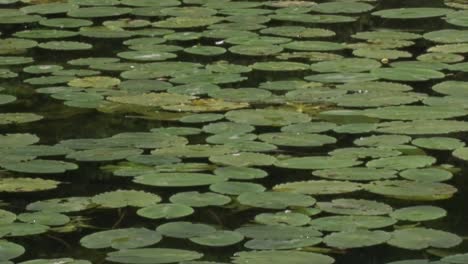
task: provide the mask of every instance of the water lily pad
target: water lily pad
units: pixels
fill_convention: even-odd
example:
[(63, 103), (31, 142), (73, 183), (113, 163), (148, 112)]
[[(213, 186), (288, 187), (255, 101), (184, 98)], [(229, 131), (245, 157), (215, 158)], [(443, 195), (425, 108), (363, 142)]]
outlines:
[(362, 181), (382, 180), (396, 178), (397, 171), (389, 169), (381, 169), (361, 167), (352, 167), (350, 168), (343, 168), (331, 169), (317, 170), (312, 172), (313, 175), (319, 177), (334, 180)]
[(0, 226), (0, 233), (2, 237), (15, 237), (30, 236), (35, 235), (42, 234), (48, 231), (49, 227), (44, 225), (37, 224), (23, 223), (18, 223), (13, 223), (1, 225)]
[(276, 161), (275, 157), (266, 154), (256, 153), (244, 152), (235, 153), (224, 155), (213, 155), (209, 157), (209, 160), (214, 163), (223, 165), (228, 166), (246, 167), (253, 166), (267, 166), (271, 165)]
[(18, 244), (4, 240), (0, 240), (0, 261), (7, 263), (8, 263), (8, 260), (21, 256), (26, 251), (25, 248)]
[(293, 62), (256, 62), (256, 63), (250, 66), (252, 68), (256, 70), (265, 71), (280, 71), (284, 72), (291, 71), (302, 71), (307, 70), (309, 69), (309, 65), (301, 63)]
[(304, 264), (312, 262), (318, 264), (329, 264), (334, 263), (334, 259), (328, 256), (316, 253), (296, 251), (280, 250), (282, 251), (268, 250), (263, 251), (249, 251), (239, 252), (235, 253), (233, 258), (233, 263), (238, 264), (252, 263), (261, 264), (275, 264), (284, 263), (290, 261), (297, 264)]
[(209, 192), (202, 193), (195, 191), (185, 192), (178, 193), (170, 197), (170, 201), (174, 203), (181, 204), (188, 206), (195, 207), (217, 206), (221, 206), (231, 202), (231, 198), (227, 196), (215, 193)]
[(118, 190), (116, 191), (107, 192), (96, 195), (92, 197), (92, 202), (100, 206), (107, 208), (121, 208), (129, 206), (136, 207), (144, 207), (155, 204), (161, 201), (161, 199), (158, 195), (146, 192), (133, 190)]
[(82, 260), (69, 258), (57, 258), (55, 259), (36, 259), (23, 262), (20, 263), (25, 264), (41, 264), (54, 263), (58, 262), (66, 264), (90, 264), (92, 263), (86, 260)]
[(454, 234), (447, 232), (439, 230), (425, 228), (419, 227), (414, 228), (409, 228), (405, 229), (397, 230), (392, 233), (392, 238), (388, 242), (388, 244), (401, 248), (413, 250), (417, 250), (424, 249), (429, 247), (440, 248), (450, 248), (455, 246), (461, 243), (462, 239), (458, 236)]
[(0, 163), (0, 167), (4, 168), (11, 171), (27, 173), (47, 174), (56, 173), (64, 173), (65, 171), (78, 169), (78, 165), (71, 163), (62, 161), (50, 160), (43, 160), (37, 159), (33, 160), (18, 162)]
[(158, 233), (145, 228), (125, 228), (123, 229), (115, 229), (111, 230), (101, 231), (84, 236), (80, 241), (81, 245), (87, 248), (96, 249), (111, 247), (115, 249), (128, 249), (144, 247), (152, 245), (159, 242), (163, 237)]
[(310, 217), (301, 213), (287, 212), (279, 212), (275, 213), (262, 213), (255, 216), (255, 222), (256, 222), (267, 225), (281, 225), (298, 226), (302, 226), (308, 224), (310, 221)]
[(352, 167), (358, 165), (362, 163), (354, 158), (343, 157), (325, 156), (314, 156), (310, 157), (304, 157), (292, 158), (276, 161), (275, 166), (283, 168), (300, 169), (317, 169), (340, 168)]
[(49, 226), (59, 226), (64, 225), (70, 222), (70, 218), (67, 216), (63, 214), (54, 212), (35, 212), (31, 213), (23, 213), (18, 215), (18, 220), (19, 220), (26, 223), (35, 224), (39, 224)]
[(17, 216), (13, 213), (2, 209), (0, 209), (0, 224), (7, 224), (12, 223), (16, 220)]
[(184, 217), (192, 214), (194, 211), (191, 207), (182, 204), (168, 203), (166, 204), (162, 204), (150, 205), (142, 208), (137, 211), (137, 214), (145, 218), (154, 219), (163, 219), (161, 218), (170, 219)]
[(60, 182), (52, 180), (48, 180), (37, 178), (7, 178), (5, 177), (0, 179), (0, 192), (9, 192), (13, 193), (28, 192), (44, 191), (57, 188), (57, 187)]
[(199, 223), (183, 222), (172, 222), (164, 224), (157, 227), (156, 231), (165, 236), (180, 238), (191, 238), (206, 235), (212, 234), (216, 232), (215, 228), (209, 225)]
[(347, 231), (356, 230), (377, 229), (386, 227), (391, 226), (398, 221), (390, 217), (382, 216), (368, 216), (352, 215), (350, 216), (344, 215), (340, 216), (330, 216), (312, 219), (309, 225), (318, 230), (335, 232), (333, 231)]
[(355, 215), (385, 215), (390, 213), (393, 211), (392, 207), (386, 204), (379, 202), (369, 200), (357, 199), (336, 199), (329, 202), (318, 202), (316, 206), (323, 211), (334, 214)]
[(134, 182), (146, 185), (164, 187), (178, 187), (199, 186), (208, 185), (226, 180), (227, 179), (216, 175), (202, 173), (148, 173), (137, 177), (133, 180)]
[(453, 12), (453, 9), (443, 8), (418, 7), (412, 8), (403, 8), (387, 9), (378, 11), (371, 14), (377, 16), (384, 18), (395, 19), (414, 19), (427, 18), (444, 16)]
[(430, 156), (416, 155), (407, 155), (409, 156), (388, 157), (370, 161), (366, 165), (367, 167), (376, 168), (383, 168), (399, 170), (416, 168), (420, 168), (429, 166), (435, 163), (436, 159)]
[(260, 134), (259, 137), (260, 140), (271, 144), (280, 146), (303, 147), (312, 147), (323, 146), (323, 145), (336, 143), (337, 140), (335, 138), (325, 135), (315, 134), (301, 133), (281, 132), (279, 133), (268, 133)]
[(266, 188), (259, 184), (243, 182), (238, 182), (228, 181), (226, 182), (222, 182), (213, 184), (209, 187), (211, 191), (223, 194), (232, 195), (239, 195), (245, 192), (261, 192), (265, 191)]
[(315, 199), (311, 197), (301, 194), (296, 193), (280, 192), (245, 192), (238, 196), (237, 201), (242, 204), (253, 207), (261, 208), (274, 209), (284, 209), (291, 206), (302, 207), (306, 207), (315, 204)]
[(382, 231), (356, 230), (354, 231), (347, 231), (335, 233), (329, 235), (324, 238), (324, 241), (328, 246), (345, 249), (346, 248), (356, 248), (373, 246), (385, 243), (392, 237), (389, 233)]
[(343, 181), (314, 180), (308, 181), (299, 181), (280, 184), (273, 186), (274, 191), (285, 192), (314, 195), (320, 195), (341, 194), (353, 192), (361, 190), (364, 187), (360, 184), (351, 182)]
[(134, 263), (147, 264), (154, 263), (152, 264), (172, 263), (182, 261), (193, 260), (201, 258), (204, 255), (195, 251), (177, 249), (167, 248), (145, 248), (143, 249), (127, 249), (108, 253), (106, 260), (111, 262), (124, 263)]
[(442, 183), (434, 182), (419, 182), (400, 180), (390, 180), (386, 181), (376, 181), (369, 184), (364, 188), (369, 192), (403, 200), (423, 201), (427, 201), (447, 199), (451, 198), (454, 193), (458, 191), (456, 188), (450, 185)]
[(68, 197), (64, 198), (56, 198), (34, 202), (27, 205), (26, 209), (32, 211), (56, 212), (59, 213), (76, 212), (85, 210), (97, 206), (92, 203), (91, 198), (85, 197)]
[(66, 41), (51, 41), (47, 42), (41, 43), (37, 46), (44, 49), (57, 50), (65, 51), (82, 50), (87, 50), (92, 48), (92, 45), (87, 43), (80, 42)]
[(439, 207), (431, 206), (424, 206), (420, 205), (422, 206), (417, 206), (407, 207), (396, 210), (390, 214), (391, 217), (398, 220), (419, 222), (420, 221), (428, 221), (438, 219), (446, 216), (447, 212), (443, 209)]
[(453, 150), (459, 148), (464, 147), (465, 143), (456, 138), (440, 137), (432, 137), (428, 138), (419, 138), (412, 141), (412, 144), (423, 148), (438, 150)]
[(214, 170), (214, 174), (218, 175), (219, 176), (237, 180), (249, 180), (253, 179), (264, 178), (268, 176), (268, 173), (265, 171), (257, 168), (243, 167), (238, 167), (231, 166), (227, 167), (220, 167)]
[(216, 232), (205, 235), (190, 238), (190, 241), (200, 245), (212, 247), (221, 247), (228, 246), (236, 244), (240, 242), (244, 239), (244, 236), (238, 232), (232, 231), (220, 230), (222, 231), (216, 231)]
[(421, 169), (410, 169), (400, 172), (400, 176), (406, 179), (417, 181), (428, 182), (439, 182), (446, 181), (452, 178), (453, 174), (449, 171), (443, 169), (433, 168), (425, 168)]
[(43, 119), (43, 116), (32, 113), (0, 113), (0, 125), (13, 124), (17, 124), (33, 122)]

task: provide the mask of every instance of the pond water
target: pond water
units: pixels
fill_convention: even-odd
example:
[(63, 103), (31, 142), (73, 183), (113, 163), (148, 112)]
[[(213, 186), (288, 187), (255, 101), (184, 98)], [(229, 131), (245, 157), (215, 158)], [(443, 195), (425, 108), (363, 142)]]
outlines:
[(468, 67), (468, 2), (464, 0), (338, 0), (334, 1), (132, 0), (0, 0), (0, 264), (13, 263), (167, 263), (204, 264), (208, 263), (421, 264), (468, 263), (468, 182), (465, 178), (467, 161)]

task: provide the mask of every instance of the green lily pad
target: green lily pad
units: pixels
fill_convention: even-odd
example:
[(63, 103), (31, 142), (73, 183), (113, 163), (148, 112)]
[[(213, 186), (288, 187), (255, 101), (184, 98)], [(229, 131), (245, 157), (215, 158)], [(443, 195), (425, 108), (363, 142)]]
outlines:
[(428, 18), (446, 16), (444, 15), (450, 14), (454, 12), (452, 9), (444, 8), (417, 7), (412, 8), (402, 8), (388, 9), (377, 11), (372, 13), (372, 15), (390, 19), (413, 19)]
[(345, 58), (343, 59), (335, 60), (319, 62), (311, 65), (311, 69), (314, 71), (323, 73), (328, 72), (364, 72), (369, 71), (376, 68), (378, 68), (382, 65), (376, 61), (371, 59), (357, 58)]
[(260, 140), (271, 144), (280, 146), (303, 147), (315, 147), (322, 146), (328, 144), (334, 144), (337, 140), (333, 137), (317, 134), (299, 133), (283, 132), (278, 133), (268, 133), (260, 134), (259, 137)]
[(161, 199), (158, 195), (146, 192), (133, 190), (118, 190), (116, 191), (107, 192), (96, 195), (92, 197), (92, 202), (100, 206), (107, 208), (121, 208), (129, 206), (136, 207), (144, 207), (155, 204), (161, 201)]
[(453, 150), (459, 148), (464, 147), (465, 143), (456, 138), (440, 137), (432, 137), (428, 138), (419, 138), (412, 141), (412, 144), (423, 148), (438, 150)]
[(64, 198), (57, 198), (39, 201), (31, 203), (26, 206), (26, 209), (32, 211), (55, 212), (59, 213), (76, 212), (81, 211), (95, 207), (96, 205), (92, 203), (91, 199), (87, 197), (68, 197)]
[(0, 192), (9, 192), (13, 193), (28, 192), (44, 191), (53, 189), (57, 188), (57, 187), (60, 182), (52, 180), (48, 180), (37, 178), (8, 178), (4, 177), (0, 179)]
[(311, 221), (310, 217), (301, 213), (287, 212), (278, 212), (276, 213), (262, 213), (255, 216), (255, 222), (267, 225), (279, 225), (298, 226), (302, 226), (307, 224)]
[(343, 168), (329, 169), (317, 170), (312, 172), (313, 175), (319, 177), (334, 180), (361, 181), (368, 181), (379, 180), (392, 179), (397, 177), (396, 175), (397, 171), (383, 168), (383, 169), (360, 167), (352, 167), (350, 168)]
[(48, 41), (50, 42), (41, 43), (37, 46), (43, 49), (56, 50), (66, 51), (81, 50), (87, 50), (92, 48), (92, 45), (87, 43), (80, 42), (66, 41)]
[(449, 171), (443, 169), (433, 168), (424, 168), (422, 169), (409, 169), (401, 172), (400, 175), (402, 177), (409, 180), (419, 181), (426, 182), (439, 182), (446, 181), (452, 178), (453, 174)]
[(431, 206), (426, 206), (420, 205), (422, 206), (417, 206), (407, 207), (396, 210), (390, 214), (392, 218), (403, 221), (412, 221), (416, 222), (423, 221), (428, 221), (438, 219), (446, 216), (447, 212), (443, 209), (439, 207)]
[(384, 133), (398, 134), (417, 135), (421, 135), (442, 134), (465, 131), (468, 131), (468, 123), (462, 121), (448, 120), (413, 120), (415, 121), (405, 122), (399, 121), (379, 123), (377, 128), (374, 130), (376, 131)]
[(314, 156), (312, 157), (305, 157), (291, 158), (282, 160), (278, 160), (275, 164), (275, 166), (283, 168), (298, 169), (317, 169), (340, 168), (352, 167), (360, 164), (363, 162), (357, 160), (354, 158), (345, 157), (325, 156)]
[(275, 157), (265, 154), (258, 153), (244, 152), (240, 152), (238, 153), (229, 154), (223, 155), (214, 155), (209, 157), (209, 159), (212, 163), (228, 166), (245, 167), (254, 166), (267, 166), (271, 165), (277, 161)]
[(329, 246), (342, 249), (351, 248), (356, 248), (373, 246), (385, 243), (392, 237), (389, 233), (382, 231), (356, 230), (353, 231), (347, 231), (335, 233), (329, 235), (324, 238), (324, 242)]
[(278, 62), (274, 61), (276, 62), (257, 62), (254, 64), (250, 66), (252, 68), (256, 70), (263, 71), (275, 71), (273, 72), (279, 71), (283, 72), (294, 71), (302, 71), (307, 70), (311, 67), (310, 66), (306, 64), (294, 62)]
[(173, 263), (181, 261), (193, 260), (201, 258), (204, 255), (195, 251), (177, 249), (167, 248), (145, 248), (143, 249), (127, 249), (108, 253), (106, 260), (111, 262), (124, 263), (154, 264)]
[(163, 238), (160, 234), (154, 231), (144, 228), (125, 228), (123, 229), (115, 229), (111, 230), (101, 231), (84, 236), (80, 241), (81, 245), (87, 248), (96, 249), (111, 247), (115, 249), (130, 249), (144, 247), (152, 245), (157, 243)]
[(0, 240), (0, 261), (7, 263), (8, 263), (8, 260), (18, 257), (24, 254), (26, 250), (25, 249), (25, 248), (18, 244), (4, 240)]
[(41, 264), (56, 263), (58, 262), (66, 264), (90, 264), (92, 263), (86, 260), (82, 260), (69, 258), (57, 258), (55, 259), (38, 259), (21, 262), (23, 264)]
[(429, 166), (435, 163), (436, 159), (430, 156), (418, 155), (407, 155), (409, 156), (388, 157), (370, 161), (366, 165), (367, 167), (374, 168), (382, 168), (399, 170), (408, 169), (420, 168)]
[(44, 118), (43, 117), (43, 116), (32, 113), (0, 113), (0, 125), (15, 124), (27, 123), (32, 122), (38, 121)]
[(146, 185), (162, 187), (178, 187), (199, 186), (208, 185), (228, 180), (226, 178), (215, 175), (203, 173), (160, 173), (156, 172), (154, 173), (147, 173), (140, 176), (134, 178), (134, 182)]
[(65, 156), (69, 159), (73, 159), (79, 161), (98, 162), (118, 160), (124, 159), (130, 156), (141, 154), (143, 151), (139, 149), (127, 148), (95, 148), (97, 149), (92, 149), (73, 152)]
[(454, 234), (447, 232), (439, 230), (425, 228), (419, 227), (414, 228), (409, 228), (405, 229), (397, 230), (392, 233), (392, 238), (388, 242), (388, 244), (401, 248), (413, 250), (417, 250), (424, 249), (429, 247), (438, 248), (450, 248), (456, 246), (462, 242), (462, 239), (458, 236)]
[(257, 168), (243, 167), (227, 166), (229, 167), (220, 167), (214, 170), (214, 174), (218, 175), (219, 176), (237, 180), (248, 180), (255, 179), (264, 178), (268, 176), (268, 173), (265, 171)]
[(313, 219), (310, 221), (309, 225), (314, 228), (318, 230), (334, 232), (345, 231), (359, 230), (374, 229), (378, 229), (394, 225), (398, 221), (392, 218), (384, 216), (376, 216), (346, 215), (341, 216), (330, 216)]
[(59, 226), (64, 225), (70, 222), (70, 218), (67, 216), (63, 214), (54, 212), (36, 212), (32, 213), (23, 213), (18, 215), (18, 220), (19, 220), (26, 223), (35, 224), (39, 224), (49, 226)]
[(17, 216), (13, 213), (2, 209), (0, 209), (0, 224), (8, 224), (12, 223), (16, 220)]
[(357, 199), (336, 199), (329, 202), (318, 202), (316, 206), (321, 210), (330, 213), (334, 214), (355, 215), (385, 215), (390, 213), (393, 211), (392, 207), (386, 204), (379, 202), (369, 200)]
[(171, 219), (183, 217), (190, 215), (195, 211), (190, 207), (182, 204), (168, 203), (166, 204), (162, 204), (150, 205), (142, 208), (137, 211), (137, 214), (145, 218), (154, 219)]
[(261, 208), (274, 209), (284, 209), (288, 207), (294, 206), (299, 207), (306, 207), (315, 204), (315, 199), (309, 196), (301, 194), (296, 193), (280, 192), (245, 192), (238, 196), (237, 201), (242, 204), (253, 207)]
[(43, 160), (37, 159), (35, 160), (31, 160), (19, 162), (0, 163), (0, 167), (11, 171), (27, 173), (46, 174), (59, 173), (63, 173), (69, 170), (74, 170), (78, 169), (78, 165), (71, 163), (62, 161), (50, 160)]
[(243, 182), (238, 182), (228, 181), (226, 182), (222, 182), (213, 184), (209, 187), (211, 191), (223, 194), (232, 195), (239, 195), (245, 192), (262, 192), (266, 190), (266, 188), (259, 184)]
[(296, 264), (306, 264), (312, 262), (318, 264), (329, 264), (334, 263), (334, 259), (328, 256), (316, 253), (296, 251), (281, 250), (277, 251), (273, 250), (266, 250), (264, 251), (249, 251), (239, 252), (235, 253), (232, 261), (232, 263), (239, 264), (254, 263), (259, 264), (277, 264), (284, 263), (290, 261)]
[(280, 184), (274, 186), (273, 189), (281, 193), (282, 192), (305, 194), (314, 195), (321, 195), (340, 194), (349, 193), (361, 190), (364, 187), (360, 184), (351, 182), (343, 181), (314, 180), (308, 181), (299, 181)]
[(165, 236), (177, 238), (191, 238), (206, 235), (212, 234), (216, 232), (215, 228), (209, 225), (199, 223), (183, 222), (172, 222), (166, 223), (161, 225), (157, 227), (156, 231)]
[(388, 180), (386, 181), (375, 181), (365, 186), (366, 190), (372, 193), (378, 194), (398, 199), (417, 201), (427, 201), (447, 199), (451, 198), (457, 190), (455, 187), (447, 184), (435, 182), (419, 182), (400, 180)]
[(37, 224), (23, 223), (18, 223), (13, 223), (1, 225), (0, 226), (0, 236), (5, 237), (15, 237), (30, 236), (35, 235), (42, 234), (48, 231), (49, 227), (44, 225)]
[(212, 247), (221, 247), (228, 246), (236, 244), (240, 242), (244, 239), (244, 236), (238, 232), (232, 231), (220, 230), (222, 231), (216, 231), (216, 232), (200, 236), (190, 238), (190, 241), (200, 245)]
[(468, 254), (454, 254), (456, 255), (452, 255), (444, 257), (441, 259), (442, 263), (443, 263), (462, 264), (462, 263), (466, 262), (467, 257), (468, 259)]
[(172, 196), (168, 199), (173, 203), (187, 205), (185, 206), (197, 207), (216, 206), (220, 206), (225, 205), (231, 202), (231, 198), (227, 196), (215, 193), (209, 192), (202, 193), (196, 191), (184, 192), (178, 193)]

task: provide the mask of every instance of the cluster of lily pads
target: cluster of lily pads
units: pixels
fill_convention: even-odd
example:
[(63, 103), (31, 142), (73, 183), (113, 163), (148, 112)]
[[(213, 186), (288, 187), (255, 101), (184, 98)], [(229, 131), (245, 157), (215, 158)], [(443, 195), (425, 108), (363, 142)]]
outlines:
[[(422, 6), (410, 6), (404, 1), (398, 1), (398, 8), (380, 0), (287, 1), (181, 0), (0, 0), (0, 81), (0, 165), (0, 193), (7, 195), (0, 208), (0, 263), (40, 264), (45, 263), (179, 263), (183, 264), (228, 263), (246, 264), (303, 263), (346, 263), (346, 256), (360, 249), (377, 246), (416, 252), (419, 257), (406, 260), (390, 257), (388, 264), (445, 264), (468, 263), (468, 251), (462, 245), (464, 237), (439, 224), (449, 213), (436, 201), (451, 199), (460, 188), (453, 179), (468, 158), (465, 136), (468, 131), (468, 64), (464, 57), (468, 52), (468, 3), (462, 0), (428, 1)], [(41, 110), (42, 104), (60, 104), (60, 110), (74, 109), (82, 113), (140, 120), (152, 128), (80, 138), (72, 137), (52, 141), (33, 129), (62, 121)], [(58, 241), (73, 232), (81, 239), (65, 242), (94, 254), (56, 256), (55, 252), (37, 252), (25, 246), (24, 237), (53, 238)], [(78, 196), (53, 193), (77, 180), (90, 167), (113, 188), (101, 188), (89, 182), (92, 192)], [(117, 222), (96, 228), (97, 219), (110, 212), (118, 212)], [(52, 194), (46, 198), (31, 200), (30, 195), (39, 194)], [(211, 214), (217, 223), (205, 220), (203, 213)], [(236, 221), (223, 225), (224, 214)], [(19, 199), (25, 203), (23, 207), (12, 206)], [(212, 248), (228, 250), (213, 253)]]

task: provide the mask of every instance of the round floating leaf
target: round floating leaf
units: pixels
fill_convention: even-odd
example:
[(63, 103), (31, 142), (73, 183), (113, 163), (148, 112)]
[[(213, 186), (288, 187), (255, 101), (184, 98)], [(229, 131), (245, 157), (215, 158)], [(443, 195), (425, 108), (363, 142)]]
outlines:
[(226, 178), (215, 175), (202, 173), (156, 173), (148, 173), (134, 178), (134, 182), (146, 185), (164, 187), (180, 187), (199, 186), (208, 185), (228, 180)]
[(293, 62), (258, 62), (250, 66), (252, 68), (256, 70), (265, 71), (275, 71), (273, 72), (279, 71), (283, 72), (296, 71), (302, 71), (310, 69), (309, 65), (301, 63)]
[(144, 247), (152, 245), (158, 243), (163, 237), (158, 233), (145, 228), (125, 228), (123, 229), (117, 229), (102, 231), (90, 234), (81, 238), (80, 243), (83, 246), (87, 248), (96, 249), (111, 247), (115, 249), (130, 249)]
[(227, 204), (231, 202), (231, 198), (227, 196), (215, 193), (209, 192), (202, 193), (195, 191), (190, 192), (186, 192), (178, 193), (170, 197), (170, 201), (174, 203), (181, 204), (193, 207), (219, 206)]
[(152, 205), (142, 208), (137, 211), (137, 214), (143, 217), (151, 219), (162, 219), (160, 218), (171, 219), (178, 218), (190, 215), (195, 211), (190, 207), (182, 204), (168, 203), (166, 204), (160, 204)]
[(238, 196), (237, 201), (244, 205), (261, 208), (276, 209), (284, 209), (291, 206), (304, 207), (310, 206), (315, 204), (315, 199), (306, 195), (299, 194), (295, 193), (283, 192), (245, 192)]
[(48, 180), (37, 178), (8, 178), (4, 177), (0, 179), (0, 192), (10, 192), (14, 193), (23, 192), (29, 192), (44, 191), (57, 188), (57, 187), (60, 182), (52, 180)]
[(210, 190), (218, 193), (230, 195), (239, 195), (245, 192), (261, 192), (265, 191), (266, 188), (259, 184), (243, 182), (239, 182), (227, 181), (228, 182), (224, 182), (216, 183), (209, 186)]
[(415, 121), (405, 122), (400, 121), (379, 123), (376, 130), (377, 132), (397, 134), (418, 135), (445, 134), (455, 132), (468, 131), (468, 123), (463, 121), (447, 120), (413, 120)]
[(454, 151), (453, 152), (452, 154), (453, 156), (462, 160), (468, 160), (468, 147), (461, 147), (463, 148), (459, 148)]
[(453, 150), (459, 148), (464, 147), (465, 143), (456, 138), (440, 137), (433, 137), (429, 138), (419, 138), (412, 141), (412, 144), (423, 148), (438, 150)]
[(121, 208), (129, 206), (136, 207), (144, 207), (155, 204), (161, 201), (161, 199), (158, 195), (146, 192), (133, 190), (119, 190), (115, 191), (102, 193), (92, 197), (92, 202), (103, 207), (108, 208)]
[(362, 185), (357, 183), (342, 181), (313, 180), (309, 181), (302, 181), (292, 182), (275, 185), (273, 188), (276, 191), (315, 195), (321, 195), (338, 194), (354, 192), (362, 189)]
[(240, 153), (236, 153), (224, 155), (214, 155), (209, 157), (209, 160), (214, 163), (223, 165), (228, 166), (246, 167), (253, 166), (267, 166), (271, 165), (276, 161), (275, 157), (269, 155), (258, 153), (242, 152), (238, 152)]
[(8, 237), (14, 237), (29, 236), (41, 234), (47, 232), (49, 228), (48, 226), (38, 224), (20, 223), (12, 223), (8, 224), (0, 225), (0, 232), (1, 236)]
[(101, 7), (83, 7), (76, 9), (71, 10), (66, 14), (71, 17), (82, 18), (98, 18), (107, 17), (118, 16), (130, 13), (132, 10), (131, 8), (127, 8), (110, 6), (105, 6)]
[(54, 212), (35, 212), (33, 213), (23, 213), (18, 215), (18, 220), (22, 221), (23, 222), (34, 224), (39, 224), (49, 226), (59, 226), (64, 225), (70, 222), (70, 218), (66, 215)]
[(40, 140), (36, 135), (30, 134), (25, 134), (16, 133), (14, 134), (10, 134), (0, 135), (0, 147), (3, 148), (12, 148), (30, 145), (36, 143)]
[(335, 233), (329, 235), (324, 238), (324, 242), (329, 246), (343, 249), (352, 248), (356, 248), (373, 246), (385, 243), (392, 237), (389, 233), (382, 231), (354, 230), (356, 231), (347, 231)]
[(267, 225), (281, 225), (298, 226), (302, 226), (307, 224), (310, 222), (310, 218), (308, 216), (301, 213), (285, 212), (279, 212), (277, 213), (262, 213), (255, 216), (255, 222), (256, 222)]
[(298, 123), (305, 123), (310, 121), (312, 119), (307, 115), (302, 113), (290, 111), (269, 109), (248, 109), (244, 110), (238, 110), (230, 111), (226, 114), (226, 118), (231, 121), (238, 123), (248, 124), (256, 126), (283, 126)]
[(17, 124), (33, 122), (43, 119), (43, 116), (31, 113), (0, 113), (0, 125), (11, 124)]
[(4, 240), (0, 240), (0, 261), (5, 262), (3, 263), (8, 263), (8, 260), (21, 256), (26, 251), (24, 247), (15, 243)]
[(326, 72), (364, 72), (369, 71), (376, 68), (380, 68), (381, 64), (375, 60), (370, 59), (358, 58), (345, 58), (343, 59), (319, 62), (311, 65), (311, 69), (314, 71), (323, 73)]
[(385, 215), (390, 213), (393, 211), (392, 207), (386, 204), (374, 201), (369, 200), (357, 199), (336, 199), (329, 202), (318, 202), (316, 206), (321, 210), (330, 213), (334, 214), (355, 215)]
[(439, 207), (431, 206), (414, 206), (410, 207), (407, 207), (396, 210), (390, 214), (392, 218), (403, 221), (412, 221), (416, 222), (423, 221), (428, 221), (438, 219), (446, 216), (447, 212), (443, 209)]
[(356, 2), (330, 2), (326, 3), (322, 3), (315, 5), (311, 7), (312, 11), (313, 11), (321, 13), (329, 13), (333, 14), (340, 13), (347, 13), (351, 14), (362, 13), (372, 10), (374, 7), (371, 5), (366, 3)]
[(154, 264), (174, 263), (181, 261), (193, 260), (201, 258), (203, 254), (193, 251), (177, 249), (165, 248), (146, 248), (142, 249), (129, 249), (112, 252), (108, 253), (106, 260), (113, 262), (122, 263)]
[(388, 244), (401, 248), (413, 250), (419, 250), (431, 247), (438, 248), (450, 248), (456, 246), (462, 242), (462, 239), (458, 236), (454, 234), (447, 232), (439, 230), (425, 228), (419, 227), (414, 228), (409, 228), (405, 229), (397, 230), (392, 233), (392, 238), (388, 242)]
[(443, 263), (448, 262), (446, 263), (458, 264), (462, 264), (466, 262), (468, 258), (468, 254), (454, 254), (456, 255), (447, 256), (442, 258), (441, 260)]
[(323, 217), (311, 220), (312, 221), (308, 224), (312, 227), (318, 230), (328, 231), (332, 232), (337, 231), (347, 231), (356, 230), (373, 229), (377, 229), (386, 227), (391, 226), (398, 221), (390, 217), (378, 216), (333, 216)]
[(72, 152), (66, 156), (69, 159), (73, 159), (79, 161), (83, 161), (100, 162), (118, 160), (124, 159), (130, 156), (141, 154), (143, 151), (139, 149), (125, 148), (97, 148), (93, 149)]
[(433, 79), (438, 79), (446, 77), (443, 73), (435, 70), (419, 68), (408, 68), (404, 67), (402, 68), (380, 68), (374, 69), (370, 72), (376, 76), (383, 79), (398, 81), (425, 81)]
[(72, 163), (60, 161), (51, 160), (47, 160), (35, 159), (37, 160), (32, 160), (20, 162), (0, 163), (0, 167), (4, 168), (11, 171), (27, 173), (46, 174), (59, 173), (63, 173), (69, 170), (74, 170), (78, 169), (78, 165)]
[(244, 239), (243, 235), (237, 232), (231, 231), (227, 231), (223, 230), (221, 231), (216, 231), (216, 232), (205, 235), (190, 238), (190, 242), (191, 241), (197, 244), (212, 247), (221, 247), (233, 245), (238, 243)]
[(16, 219), (17, 218), (15, 214), (5, 210), (0, 209), (0, 224), (8, 224), (13, 223)]
[(381, 169), (361, 167), (354, 167), (350, 168), (343, 168), (331, 169), (317, 170), (311, 173), (315, 176), (328, 179), (335, 180), (362, 181), (382, 180), (396, 178), (397, 171), (389, 169)]
[(69, 258), (58, 258), (56, 259), (38, 259), (21, 262), (21, 264), (43, 264), (54, 263), (73, 264), (90, 264), (92, 263), (86, 260), (80, 260)]
[(453, 175), (452, 174), (451, 172), (443, 169), (433, 168), (425, 168), (421, 169), (409, 169), (404, 171), (400, 173), (400, 176), (406, 179), (417, 181), (428, 182), (438, 182), (445, 181), (451, 179)]
[(56, 212), (59, 213), (76, 212), (85, 210), (91, 208), (95, 207), (96, 205), (92, 203), (91, 199), (87, 197), (68, 197), (66, 198), (57, 198), (46, 200), (34, 202), (27, 205), (26, 209), (32, 211)]
[(252, 263), (261, 264), (277, 264), (284, 263), (307, 264), (311, 263), (318, 264), (329, 264), (334, 263), (334, 259), (328, 256), (316, 253), (296, 251), (280, 250), (282, 251), (269, 250), (264, 251), (249, 251), (239, 252), (235, 253), (233, 258), (233, 263), (238, 264)]
[(417, 7), (412, 8), (408, 8), (386, 9), (371, 13), (372, 15), (377, 16), (384, 18), (395, 19), (414, 19), (427, 18), (444, 16), (454, 12), (452, 9), (444, 8)]
[(382, 168), (399, 170), (416, 168), (420, 168), (429, 166), (435, 163), (436, 159), (430, 156), (416, 155), (408, 155), (406, 156), (390, 157), (369, 161), (366, 165), (367, 167), (376, 168)]
[(275, 166), (283, 168), (298, 169), (317, 169), (340, 168), (352, 167), (359, 164), (363, 163), (352, 157), (320, 156), (313, 156), (311, 157), (305, 157), (291, 158), (282, 160), (278, 160), (275, 164)]
[(48, 41), (50, 42), (41, 43), (38, 45), (40, 48), (52, 50), (61, 50), (65, 51), (80, 50), (87, 50), (92, 48), (92, 45), (87, 43), (80, 42), (66, 41)]
[(295, 133), (282, 132), (280, 133), (268, 133), (260, 134), (259, 137), (260, 140), (271, 144), (281, 146), (304, 147), (313, 147), (322, 146), (326, 144), (334, 144), (337, 140), (333, 137), (317, 134)]
[(173, 237), (178, 238), (190, 238), (202, 236), (212, 234), (216, 232), (216, 230), (214, 227), (204, 224), (199, 223), (183, 222), (171, 222), (159, 226), (156, 230), (165, 236)]
[(247, 226), (241, 227), (235, 230), (241, 233), (248, 238), (252, 238), (260, 240), (269, 240), (284, 241), (296, 239), (301, 239), (315, 237), (321, 237), (322, 233), (313, 228), (309, 227), (298, 227), (282, 225), (251, 225)]
[(220, 167), (214, 170), (214, 174), (218, 175), (219, 176), (237, 180), (248, 180), (255, 179), (264, 178), (268, 176), (268, 173), (265, 171), (257, 168), (241, 167), (235, 167), (232, 166), (228, 167)]
[(246, 248), (258, 250), (275, 249), (273, 250), (286, 249), (294, 249), (311, 246), (321, 243), (323, 239), (316, 237), (312, 237), (308, 238), (298, 238), (286, 240), (281, 240), (259, 239), (255, 239), (247, 241), (244, 245)]
[(364, 188), (369, 192), (386, 196), (399, 199), (417, 201), (427, 201), (447, 199), (451, 198), (457, 190), (456, 188), (450, 185), (442, 183), (432, 182), (419, 182), (400, 180), (390, 180), (386, 181), (376, 181), (369, 184)]

